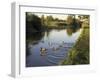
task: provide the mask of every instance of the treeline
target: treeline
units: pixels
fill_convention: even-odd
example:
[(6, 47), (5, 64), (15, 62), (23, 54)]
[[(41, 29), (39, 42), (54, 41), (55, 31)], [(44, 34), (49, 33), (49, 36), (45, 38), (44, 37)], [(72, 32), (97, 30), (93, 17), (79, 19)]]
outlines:
[(31, 34), (37, 32), (41, 32), (43, 30), (41, 22), (41, 19), (37, 16), (33, 14), (26, 12), (26, 34)]
[(32, 14), (34, 13), (28, 12), (26, 12), (26, 33), (29, 34), (36, 32), (40, 32), (51, 29), (64, 29), (68, 27), (69, 26), (74, 27), (72, 28), (77, 28), (81, 27), (82, 23), (81, 19), (82, 20), (85, 18), (87, 18), (88, 20), (89, 16), (87, 15), (82, 15), (78, 16), (78, 19), (76, 19), (76, 15), (66, 15), (66, 20), (58, 19), (60, 18), (55, 18), (51, 15), (47, 16), (42, 15), (41, 17), (37, 17), (39, 16)]

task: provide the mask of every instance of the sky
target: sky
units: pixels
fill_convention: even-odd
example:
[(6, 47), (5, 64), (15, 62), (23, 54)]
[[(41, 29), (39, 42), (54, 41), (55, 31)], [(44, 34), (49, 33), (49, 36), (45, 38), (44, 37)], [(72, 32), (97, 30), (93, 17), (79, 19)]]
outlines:
[[(63, 19), (61, 20), (66, 20), (68, 16), (68, 14), (58, 14), (46, 13), (36, 13), (33, 12), (29, 14), (34, 14), (41, 18), (42, 15), (44, 15), (44, 17), (51, 16), (54, 18)], [(79, 15), (76, 15), (76, 19), (77, 17)]]
[(60, 18), (58, 19), (66, 20), (68, 15), (58, 14), (44, 14), (38, 13), (38, 14), (36, 12), (36, 16), (37, 15), (40, 17), (43, 15), (44, 15), (44, 17), (50, 16), (50, 15), (54, 18)]
[[(67, 20), (68, 14), (63, 14), (55, 13), (57, 14), (53, 13), (54, 14), (50, 13), (38, 13), (30, 12), (30, 14), (32, 14), (36, 15), (41, 18), (42, 15), (44, 15), (44, 17), (51, 16), (54, 18), (62, 19), (63, 20)], [(78, 18), (78, 15), (76, 15), (76, 18)]]

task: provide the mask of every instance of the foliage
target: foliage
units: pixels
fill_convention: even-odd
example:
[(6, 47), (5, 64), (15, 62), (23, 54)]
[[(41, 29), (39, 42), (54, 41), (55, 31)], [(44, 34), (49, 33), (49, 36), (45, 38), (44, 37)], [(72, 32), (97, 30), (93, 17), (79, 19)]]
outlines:
[(73, 47), (69, 52), (68, 54), (68, 58), (62, 62), (62, 64), (66, 65), (64, 64), (70, 65), (83, 64), (89, 64), (89, 28), (83, 28), (83, 30), (79, 38), (76, 43)]
[(67, 19), (67, 24), (72, 24), (74, 22), (73, 17), (74, 16), (68, 16)]
[(38, 32), (42, 31), (41, 19), (37, 16), (31, 13), (27, 12), (26, 13), (26, 33), (28, 34), (36, 32)]

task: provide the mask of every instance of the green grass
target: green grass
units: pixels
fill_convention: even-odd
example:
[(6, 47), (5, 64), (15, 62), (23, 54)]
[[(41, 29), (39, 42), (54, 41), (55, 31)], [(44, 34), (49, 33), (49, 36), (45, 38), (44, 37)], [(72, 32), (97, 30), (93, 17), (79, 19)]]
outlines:
[(69, 50), (68, 57), (66, 58), (67, 59), (62, 62), (63, 65), (70, 65), (83, 64), (89, 64), (90, 63), (89, 58), (89, 27), (87, 28), (83, 28), (83, 30), (78, 39), (76, 42), (76, 43), (70, 51)]

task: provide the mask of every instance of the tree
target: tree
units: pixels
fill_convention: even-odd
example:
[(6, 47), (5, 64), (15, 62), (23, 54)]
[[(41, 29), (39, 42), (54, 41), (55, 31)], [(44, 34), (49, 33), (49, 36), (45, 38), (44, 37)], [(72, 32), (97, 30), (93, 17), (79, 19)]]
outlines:
[(71, 15), (70, 14), (67, 18), (67, 24), (69, 25), (73, 23), (73, 16)]
[(47, 16), (47, 18), (49, 21), (53, 21), (53, 17), (50, 15), (51, 16)]
[(54, 20), (52, 16), (50, 15), (51, 16), (47, 16), (46, 19), (46, 26), (49, 26), (52, 20), (53, 21)]
[(41, 23), (41, 19), (37, 16), (29, 12), (26, 12), (26, 32), (27, 34), (31, 34), (35, 32), (38, 32), (42, 30), (42, 28), (41, 25), (42, 27)]
[(45, 19), (43, 14), (41, 17), (41, 23), (43, 27), (45, 24)]

